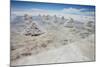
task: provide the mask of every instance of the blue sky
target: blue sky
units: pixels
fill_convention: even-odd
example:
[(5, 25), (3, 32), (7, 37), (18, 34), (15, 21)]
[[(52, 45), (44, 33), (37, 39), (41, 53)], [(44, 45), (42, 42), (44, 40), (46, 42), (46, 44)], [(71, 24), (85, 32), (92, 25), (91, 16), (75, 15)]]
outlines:
[(64, 13), (77, 14), (92, 15), (90, 16), (94, 15), (95, 10), (95, 6), (83, 5), (79, 5), (65, 4), (52, 3), (48, 3), (36, 2), (32, 2), (18, 1), (11, 1), (11, 9), (16, 10), (24, 10), (37, 9), (45, 10), (54, 11), (59, 11), (57, 12), (63, 11)]

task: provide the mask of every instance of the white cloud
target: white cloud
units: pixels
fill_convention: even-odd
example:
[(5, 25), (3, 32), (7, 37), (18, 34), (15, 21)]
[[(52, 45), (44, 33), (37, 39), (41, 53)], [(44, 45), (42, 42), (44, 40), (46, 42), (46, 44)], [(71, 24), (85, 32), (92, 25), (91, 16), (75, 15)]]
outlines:
[[(62, 12), (71, 14), (84, 15), (91, 15), (89, 16), (96, 14), (92, 11), (86, 11), (86, 9), (82, 9), (70, 8), (64, 8), (62, 11)], [(85, 12), (84, 13), (84, 11), (85, 11)]]
[(80, 9), (72, 8), (65, 8), (61, 11), (68, 13), (75, 12), (73, 13), (80, 12), (82, 11)]

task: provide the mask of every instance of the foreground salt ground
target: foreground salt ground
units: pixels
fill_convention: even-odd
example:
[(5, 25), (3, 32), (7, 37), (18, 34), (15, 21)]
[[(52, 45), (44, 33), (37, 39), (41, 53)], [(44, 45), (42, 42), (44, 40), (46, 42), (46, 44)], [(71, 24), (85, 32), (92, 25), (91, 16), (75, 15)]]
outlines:
[(80, 42), (77, 42), (63, 46), (57, 48), (53, 48), (49, 50), (47, 48), (46, 51), (40, 53), (36, 55), (32, 55), (24, 58), (22, 58), (19, 60), (11, 63), (14, 65), (28, 65), (37, 64), (41, 64), (56, 63), (70, 62), (74, 62), (87, 61), (94, 61), (95, 57), (94, 59), (94, 53), (95, 49), (94, 48), (94, 44), (92, 43), (94, 36), (93, 35), (89, 37), (89, 41), (88, 39), (81, 40)]
[[(19, 24), (17, 22), (17, 26), (19, 27), (15, 27), (16, 25), (13, 27), (12, 25), (11, 36), (11, 48), (12, 46), (11, 53), (11, 65), (15, 66), (16, 65), (26, 65), (39, 64), (56, 63), (71, 62), (88, 61), (93, 61), (95, 60), (94, 56), (95, 54), (94, 35), (94, 27), (91, 27), (91, 24), (89, 28), (84, 25), (87, 24), (88, 21), (84, 24), (80, 22), (77, 23), (75, 20), (71, 19), (70, 18), (69, 22), (65, 22), (66, 20), (67, 19), (60, 20), (58, 21), (59, 18), (55, 20), (55, 19), (51, 20), (52, 18), (51, 19), (46, 17), (42, 17), (42, 22), (41, 20), (39, 21), (36, 20), (32, 22), (38, 23), (37, 25), (42, 29), (44, 33), (38, 36), (27, 36), (22, 33), (24, 33), (23, 30), (27, 28), (23, 28), (22, 26), (26, 26), (23, 23)], [(77, 24), (81, 23), (80, 26)], [(55, 21), (57, 22), (55, 24), (54, 20)], [(67, 23), (71, 23), (72, 24), (67, 24)], [(77, 27), (72, 27), (75, 26)], [(74, 26), (73, 24), (74, 22)]]

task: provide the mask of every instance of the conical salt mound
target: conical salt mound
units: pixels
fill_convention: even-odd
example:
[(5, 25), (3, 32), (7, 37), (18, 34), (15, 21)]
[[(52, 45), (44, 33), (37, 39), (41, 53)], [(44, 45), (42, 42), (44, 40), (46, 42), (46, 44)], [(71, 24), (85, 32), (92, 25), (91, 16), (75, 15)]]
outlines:
[(73, 18), (69, 18), (71, 19), (66, 23), (65, 24), (64, 26), (69, 28), (73, 28), (74, 27), (73, 23), (74, 25), (74, 21)]
[(25, 22), (25, 26), (24, 33), (26, 36), (30, 36), (28, 35), (32, 36), (36, 36), (40, 35), (44, 33), (42, 30), (40, 30), (39, 26), (35, 24), (37, 23), (33, 22), (32, 17), (32, 16), (25, 15), (24, 18)]

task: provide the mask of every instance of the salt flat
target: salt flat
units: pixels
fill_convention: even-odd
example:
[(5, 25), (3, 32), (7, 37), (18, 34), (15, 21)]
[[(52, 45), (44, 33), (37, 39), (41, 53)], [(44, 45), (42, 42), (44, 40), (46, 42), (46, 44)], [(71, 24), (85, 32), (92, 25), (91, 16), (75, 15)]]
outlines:
[[(73, 16), (70, 18), (64, 17), (45, 15), (34, 16), (30, 19), (31, 16), (25, 15), (29, 18), (28, 19), (26, 23), (25, 16), (24, 14), (23, 16), (16, 16), (14, 20), (11, 23), (11, 65), (15, 66), (16, 65), (24, 65), (41, 64), (58, 63), (68, 62), (72, 62), (89, 61), (94, 61), (95, 59), (95, 44), (94, 37), (95, 39), (94, 25), (94, 21), (93, 21), (90, 19), (86, 20), (88, 21), (83, 21), (73, 18)], [(19, 17), (20, 17), (20, 21), (19, 19), (15, 19)], [(88, 16), (86, 17), (90, 18), (92, 17)], [(32, 24), (35, 24), (33, 27)], [(28, 24), (29, 22), (29, 26)], [(77, 15), (76, 16), (77, 18)]]

